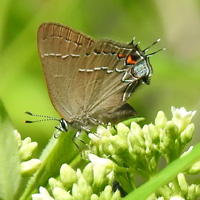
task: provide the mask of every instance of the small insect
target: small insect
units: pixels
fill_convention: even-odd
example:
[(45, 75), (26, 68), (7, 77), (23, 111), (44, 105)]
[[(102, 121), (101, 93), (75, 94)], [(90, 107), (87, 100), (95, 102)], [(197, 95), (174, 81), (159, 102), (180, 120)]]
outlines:
[[(152, 45), (142, 51), (138, 45), (134, 43), (134, 39), (129, 43), (122, 43), (109, 40), (96, 40), (80, 32), (69, 27), (54, 23), (44, 23), (39, 27), (38, 34), (38, 49), (48, 90), (50, 99), (54, 107), (62, 118), (60, 119), (48, 117), (48, 120), (60, 120), (59, 130), (66, 131), (71, 127), (89, 132), (91, 128), (100, 124), (105, 124), (109, 123), (114, 124), (133, 116), (136, 115), (136, 111), (126, 102), (137, 87), (143, 83), (149, 84), (153, 69), (149, 61), (149, 57), (161, 50), (145, 55), (146, 51), (152, 46), (156, 44), (159, 40), (155, 41)], [(28, 112), (26, 113), (30, 115), (35, 115)], [(25, 121), (28, 123), (36, 121)]]

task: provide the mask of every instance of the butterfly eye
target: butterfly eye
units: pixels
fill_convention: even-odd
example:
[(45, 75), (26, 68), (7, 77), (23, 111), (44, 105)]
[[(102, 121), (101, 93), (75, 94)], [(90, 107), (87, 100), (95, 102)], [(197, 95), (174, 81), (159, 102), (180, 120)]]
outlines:
[(62, 117), (60, 120), (60, 127), (59, 127), (61, 131), (63, 131), (67, 132), (69, 130), (67, 129), (68, 125), (67, 123)]

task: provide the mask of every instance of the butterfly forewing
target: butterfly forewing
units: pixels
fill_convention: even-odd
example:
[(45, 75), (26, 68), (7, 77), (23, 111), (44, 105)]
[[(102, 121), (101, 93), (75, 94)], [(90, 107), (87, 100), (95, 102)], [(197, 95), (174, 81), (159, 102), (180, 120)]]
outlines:
[(85, 52), (85, 48), (87, 48), (94, 43), (93, 39), (71, 29), (58, 24), (49, 23), (41, 25), (38, 31), (38, 48), (43, 68), (44, 75), (46, 80), (48, 90), (51, 101), (55, 108), (67, 121), (74, 116), (74, 111), (72, 106), (71, 108), (71, 98), (68, 91), (71, 85), (71, 80), (73, 80), (77, 71), (76, 64), (78, 61), (78, 56)]

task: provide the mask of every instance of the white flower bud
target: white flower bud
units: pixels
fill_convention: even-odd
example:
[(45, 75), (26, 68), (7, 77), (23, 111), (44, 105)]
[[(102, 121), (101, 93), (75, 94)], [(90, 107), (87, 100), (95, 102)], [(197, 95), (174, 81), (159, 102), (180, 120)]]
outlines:
[(30, 176), (34, 174), (40, 166), (41, 165), (41, 161), (38, 159), (31, 159), (31, 160), (23, 162), (20, 164), (20, 171), (22, 176)]
[(39, 190), (40, 193), (38, 194), (33, 194), (32, 196), (32, 200), (54, 200), (49, 194), (47, 190), (43, 187), (40, 187)]
[(155, 122), (155, 126), (158, 128), (163, 129), (165, 126), (167, 122), (167, 119), (163, 111), (159, 111), (156, 117)]
[(195, 111), (189, 111), (188, 113), (184, 107), (182, 107), (179, 109), (176, 108), (172, 106), (171, 108), (172, 116), (173, 114), (172, 120), (178, 127), (180, 132), (181, 132), (190, 124), (191, 120), (195, 114), (197, 112)]
[(63, 164), (60, 169), (60, 179), (63, 184), (67, 189), (71, 187), (72, 187), (73, 184), (76, 183), (78, 178), (77, 179), (76, 171), (69, 166), (70, 165), (64, 164)]

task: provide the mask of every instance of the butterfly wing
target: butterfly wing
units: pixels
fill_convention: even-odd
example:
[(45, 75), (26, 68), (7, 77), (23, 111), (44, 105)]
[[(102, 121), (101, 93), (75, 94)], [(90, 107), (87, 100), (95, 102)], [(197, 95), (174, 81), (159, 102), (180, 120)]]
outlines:
[[(41, 60), (49, 94), (52, 103), (55, 108), (65, 120), (69, 122), (78, 121), (82, 124), (97, 124), (100, 122), (115, 122), (134, 115), (135, 113), (134, 109), (132, 108), (122, 100), (123, 95), (126, 90), (129, 83), (122, 81), (122, 77), (125, 71), (129, 70), (125, 64), (126, 56), (134, 49), (134, 45), (123, 44), (105, 40), (101, 40), (97, 41), (75, 30), (68, 27), (53, 23), (46, 23), (41, 25), (38, 31), (38, 48)], [(138, 84), (137, 80), (132, 83), (132, 87), (135, 88)], [(128, 78), (132, 78), (131, 73)], [(123, 54), (122, 58), (118, 57)]]
[[(85, 114), (94, 119), (104, 122), (112, 122), (114, 123), (136, 114), (133, 108), (127, 105), (122, 106), (127, 102), (123, 101), (123, 96), (129, 84), (122, 81), (122, 77), (124, 72), (117, 72), (121, 70), (125, 71), (129, 70), (127, 66), (125, 66), (125, 55), (128, 55), (133, 49), (128, 45), (121, 45), (121, 43), (112, 42), (104, 40), (100, 40), (94, 44), (91, 48), (87, 50), (87, 56), (82, 56), (77, 64), (79, 69), (85, 65), (85, 71), (78, 71), (77, 74), (78, 80), (82, 79), (84, 81), (83, 86), (80, 90), (76, 90), (76, 93), (74, 97), (79, 93), (83, 92), (85, 96), (84, 99), (84, 103), (82, 108)], [(137, 79), (132, 85), (132, 87), (136, 87), (138, 83)], [(124, 55), (124, 59), (119, 59), (117, 55)], [(74, 79), (72, 84), (76, 85), (76, 80)], [(129, 78), (132, 79), (131, 73)], [(78, 100), (82, 101), (81, 99)]]
[[(49, 96), (53, 105), (60, 115), (67, 121), (71, 121), (76, 112), (72, 103), (74, 101), (70, 95), (70, 88), (72, 84), (72, 80), (75, 78), (77, 70), (76, 64), (78, 60), (78, 58), (89, 46), (93, 45), (94, 41), (93, 39), (70, 28), (59, 24), (51, 23), (44, 23), (39, 27), (38, 32), (38, 49), (39, 53), (48, 90)], [(80, 113), (81, 115), (81, 110), (79, 109)], [(80, 96), (79, 98), (84, 98)], [(76, 102), (73, 103), (76, 104)]]

